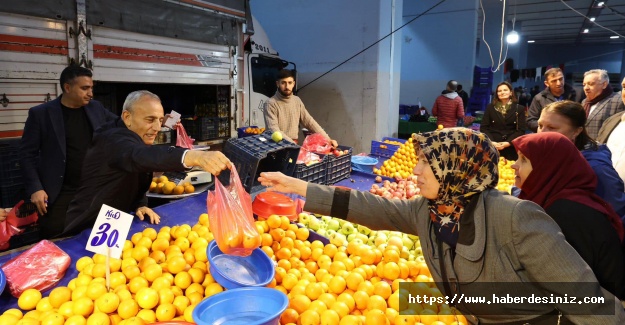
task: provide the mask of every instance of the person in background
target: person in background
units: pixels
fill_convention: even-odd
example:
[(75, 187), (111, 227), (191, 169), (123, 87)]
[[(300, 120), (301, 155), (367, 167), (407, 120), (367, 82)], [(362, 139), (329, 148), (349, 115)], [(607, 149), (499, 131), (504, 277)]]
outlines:
[(323, 129), (308, 112), (300, 98), (292, 93), (295, 85), (295, 76), (292, 70), (284, 69), (279, 71), (276, 81), (277, 89), (275, 95), (267, 100), (264, 112), (264, 116), (267, 129), (281, 132), (284, 139), (297, 143), (299, 132), (299, 125), (307, 129), (312, 133), (321, 133), (330, 141), (333, 147), (338, 147), (337, 141), (331, 139)]
[(72, 64), (61, 72), (60, 79), (62, 94), (52, 101), (33, 107), (29, 110), (20, 144), (20, 164), (27, 194), (36, 206), (40, 215), (41, 237), (47, 239), (53, 238), (63, 230), (65, 216), (69, 203), (74, 197), (79, 186), (83, 160), (94, 133), (100, 126), (118, 117), (105, 108), (100, 102), (93, 100), (93, 84), (92, 71)]
[(446, 128), (454, 127), (458, 124), (458, 120), (464, 118), (464, 108), (462, 100), (456, 91), (458, 83), (451, 79), (446, 85), (446, 89), (436, 99), (432, 108), (432, 115), (437, 117), (437, 123)]
[(621, 299), (625, 298), (625, 270), (622, 247), (623, 225), (620, 218), (606, 202), (594, 193), (597, 179), (590, 166), (572, 142), (564, 135), (554, 132), (523, 135), (511, 142), (518, 151), (519, 159), (511, 166), (515, 171), (515, 184), (521, 191), (519, 198), (537, 203), (553, 218), (560, 227), (566, 239), (586, 262), (590, 266), (602, 287)]
[(151, 223), (159, 224), (160, 217), (147, 206), (146, 193), (150, 185), (153, 171), (181, 171), (197, 166), (214, 175), (231, 166), (230, 161), (221, 152), (189, 150), (178, 147), (152, 146), (165, 116), (159, 96), (144, 90), (130, 93), (124, 103), (121, 118), (103, 126), (95, 137), (86, 154), (83, 167), (83, 179), (79, 190), (69, 206), (65, 220), (63, 235), (73, 235), (85, 229), (92, 227), (103, 204), (108, 205), (122, 211), (134, 212), (141, 221), (148, 216)]
[(469, 97), (468, 93), (464, 90), (463, 91), (463, 86), (460, 84), (457, 85), (457, 90), (458, 96), (462, 99), (463, 107), (465, 111), (465, 115), (466, 114), (466, 110), (468, 106)]
[(625, 106), (619, 93), (615, 93), (609, 83), (609, 77), (606, 70), (598, 69), (593, 69), (584, 73), (583, 89), (586, 96), (582, 103), (585, 110), (587, 119), (586, 124), (586, 129), (590, 137), (594, 139), (597, 138), (600, 129), (606, 119), (611, 116), (619, 112), (625, 111)]
[[(612, 116), (605, 120), (599, 132), (597, 139), (598, 143), (605, 143), (612, 153), (612, 164), (622, 180), (625, 182), (625, 141), (622, 140), (625, 139), (625, 112), (621, 112)], [(620, 93), (620, 98), (625, 105), (625, 77), (622, 81), (622, 89)]]
[(496, 93), (491, 104), (488, 105), (481, 122), (480, 131), (488, 136), (499, 151), (501, 156), (509, 160), (516, 160), (517, 156), (516, 151), (511, 146), (509, 142), (526, 133), (525, 108), (518, 104), (510, 83), (504, 81), (497, 85), (496, 89)]
[(464, 128), (451, 128), (413, 135), (419, 160), (413, 172), (418, 178), (421, 196), (411, 200), (387, 199), (370, 193), (309, 183), (275, 172), (262, 172), (258, 180), (270, 191), (293, 193), (306, 197), (305, 210), (339, 218), (378, 230), (383, 229), (401, 231), (419, 236), (426, 264), (436, 285), (443, 295), (452, 296), (470, 292), (483, 296), (519, 294), (511, 287), (522, 284), (524, 290), (562, 297), (568, 295), (606, 298), (604, 305), (583, 305), (590, 308), (581, 312), (578, 304), (508, 304), (500, 308), (494, 305), (456, 303), (455, 307), (463, 313), (471, 324), (558, 324), (625, 324), (625, 314), (618, 298), (601, 287), (589, 266), (566, 241), (555, 221), (536, 204), (503, 193), (494, 188), (498, 181), (498, 152), (485, 134)]
[(591, 138), (589, 136), (586, 130), (586, 116), (584, 110), (580, 103), (569, 101), (560, 101), (562, 102), (553, 103), (544, 108), (538, 121), (538, 132), (557, 132), (562, 134), (572, 141), (590, 165), (597, 178), (595, 193), (600, 197), (611, 205), (618, 215), (625, 216), (625, 185), (612, 165), (610, 149), (605, 145), (600, 145)]
[(541, 112), (544, 107), (553, 102), (564, 100), (575, 100), (576, 96), (576, 91), (570, 86), (564, 82), (564, 76), (562, 70), (558, 68), (553, 68), (545, 71), (545, 79), (544, 83), (547, 88), (536, 95), (533, 98), (528, 111), (527, 122), (528, 127), (532, 132), (537, 132), (538, 125), (538, 121)]

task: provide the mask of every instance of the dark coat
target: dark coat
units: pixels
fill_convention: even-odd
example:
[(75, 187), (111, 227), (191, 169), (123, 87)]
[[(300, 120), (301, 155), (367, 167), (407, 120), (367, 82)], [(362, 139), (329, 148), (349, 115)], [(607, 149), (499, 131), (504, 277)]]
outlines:
[[(510, 142), (514, 139), (526, 133), (526, 120), (525, 107), (513, 102), (505, 116), (504, 116), (496, 110), (493, 104), (489, 104), (486, 109), (480, 127), (480, 131), (488, 136), (493, 142)], [(510, 160), (516, 160), (518, 157), (514, 148), (511, 146), (501, 151), (500, 150), (500, 155)]]
[[(534, 97), (528, 111), (527, 122), (528, 127), (532, 132), (537, 132), (538, 122), (541, 113), (543, 108), (549, 104), (558, 101), (550, 91), (548, 87)], [(567, 84), (564, 84), (564, 92), (562, 96), (564, 100), (569, 100), (576, 101), (576, 90)]]
[[(64, 181), (66, 165), (66, 137), (61, 102), (61, 95), (59, 97), (49, 102), (33, 107), (29, 111), (20, 145), (20, 164), (28, 198), (35, 192), (42, 190), (46, 191), (50, 203), (54, 202), (58, 196)], [(85, 111), (94, 131), (107, 122), (113, 120), (118, 117), (106, 109), (100, 102), (92, 100), (85, 107)]]
[(556, 222), (560, 227), (566, 239), (592, 269), (602, 287), (621, 299), (624, 299), (625, 287), (625, 280), (623, 276), (625, 269), (623, 258), (623, 253), (619, 238), (607, 217), (598, 211), (587, 206), (570, 200), (557, 200), (545, 210)]
[(122, 211), (131, 212), (142, 206), (147, 206), (146, 192), (148, 191), (153, 171), (181, 171), (186, 170), (181, 160), (186, 149), (177, 147), (157, 146), (146, 145), (137, 134), (127, 128), (119, 118), (118, 120), (102, 127), (101, 132), (96, 135), (86, 155), (83, 166), (81, 186), (70, 205), (67, 213), (63, 235), (72, 235), (92, 226), (103, 204), (110, 206)]

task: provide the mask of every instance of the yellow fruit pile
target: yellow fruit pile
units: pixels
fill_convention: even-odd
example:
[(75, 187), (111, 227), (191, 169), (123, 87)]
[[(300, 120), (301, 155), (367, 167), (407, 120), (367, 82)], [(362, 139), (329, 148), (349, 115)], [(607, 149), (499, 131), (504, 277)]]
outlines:
[(394, 153), (392, 157), (384, 161), (380, 169), (374, 168), (373, 170), (374, 174), (400, 179), (406, 179), (413, 174), (413, 170), (417, 163), (417, 159), (412, 138), (410, 138), (404, 143), (399, 145), (398, 150)]
[[(163, 227), (158, 232), (151, 227), (134, 234), (125, 242), (121, 260), (110, 260), (110, 291), (105, 284), (105, 257), (97, 254), (80, 258), (75, 264), (79, 274), (65, 287), (57, 287), (46, 297), (34, 289), (25, 291), (18, 300), (19, 309), (10, 309), (0, 316), (0, 325), (20, 324), (119, 325), (139, 325), (156, 322), (181, 321), (193, 322), (191, 315), (194, 308), (201, 300), (225, 290), (213, 278), (208, 267), (206, 249), (213, 236), (209, 229), (208, 215), (202, 213), (197, 224)], [(430, 324), (441, 325), (445, 324), (468, 325), (466, 318), (445, 304), (410, 304), (410, 311), (414, 315), (399, 315), (399, 301), (406, 298), (399, 290), (400, 282), (415, 282), (419, 284), (419, 294), (433, 297), (442, 295), (433, 282), (423, 257), (411, 258), (403, 247), (401, 239), (392, 237), (374, 247), (354, 240), (345, 246), (325, 245), (319, 241), (309, 242), (309, 230), (290, 223), (287, 217), (272, 215), (267, 220), (255, 222), (261, 237), (261, 249), (276, 262), (275, 277), (268, 286), (284, 292), (289, 298), (289, 306), (281, 316), (280, 324)]]
[(499, 180), (497, 185), (497, 189), (505, 192), (510, 193), (511, 189), (515, 182), (515, 171), (511, 167), (516, 161), (508, 160), (502, 157), (501, 157), (498, 163), (499, 175)]
[(397, 145), (401, 145), (405, 143), (401, 142), (392, 140), (387, 140), (389, 139), (383, 141), (383, 142), (388, 144)]
[(149, 188), (149, 192), (153, 193), (171, 195), (176, 195), (193, 193), (195, 190), (194, 186), (187, 182), (183, 184), (178, 185), (175, 183), (168, 180), (167, 176), (162, 175), (162, 176), (153, 178)]
[(261, 232), (262, 244), (261, 249), (277, 262), (275, 278), (269, 286), (286, 293), (291, 302), (281, 317), (280, 324), (419, 324), (468, 324), (465, 318), (445, 304), (428, 305), (412, 304), (410, 308), (413, 315), (399, 315), (399, 301), (406, 298), (400, 295), (399, 286), (401, 282), (419, 282), (420, 293), (429, 296), (441, 296), (440, 292), (432, 281), (431, 275), (423, 258), (410, 259), (406, 250), (402, 249), (402, 241), (397, 237), (392, 237), (377, 246), (372, 246), (356, 241), (349, 242), (346, 246), (326, 245), (319, 241), (307, 242), (308, 230), (288, 223), (287, 217), (270, 216), (266, 221), (257, 222), (257, 229)]

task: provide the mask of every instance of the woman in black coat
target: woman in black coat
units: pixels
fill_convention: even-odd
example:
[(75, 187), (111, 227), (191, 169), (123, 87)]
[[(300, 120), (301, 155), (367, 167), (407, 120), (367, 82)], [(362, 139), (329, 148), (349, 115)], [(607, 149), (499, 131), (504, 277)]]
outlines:
[(518, 157), (516, 151), (510, 145), (512, 140), (524, 134), (526, 130), (526, 122), (525, 107), (518, 104), (511, 84), (507, 82), (502, 82), (496, 86), (496, 93), (491, 104), (488, 105), (482, 119), (480, 131), (486, 134), (500, 152), (500, 156), (510, 160), (516, 160)]

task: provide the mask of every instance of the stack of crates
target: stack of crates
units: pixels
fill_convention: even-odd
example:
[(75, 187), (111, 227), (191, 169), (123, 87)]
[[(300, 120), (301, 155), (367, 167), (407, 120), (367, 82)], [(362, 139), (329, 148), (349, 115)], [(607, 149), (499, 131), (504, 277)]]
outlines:
[[(258, 180), (261, 172), (279, 171), (288, 176), (292, 176), (295, 171), (297, 158), (299, 153), (300, 147), (293, 143), (283, 140), (277, 143), (272, 140), (270, 131), (265, 133), (242, 138), (232, 138), (227, 140), (224, 146), (223, 152), (230, 160), (236, 168), (242, 183), (247, 192), (251, 194), (258, 192), (263, 189)], [(228, 184), (230, 176), (228, 170), (219, 174), (219, 180), (224, 184)]]
[(4, 140), (0, 142), (0, 208), (13, 208), (20, 200), (24, 199), (25, 191), (19, 161), (19, 139), (11, 139), (9, 140)]
[(467, 114), (475, 115), (475, 111), (485, 111), (487, 105), (490, 103), (493, 84), (493, 74), (491, 67), (485, 68), (481, 68), (475, 65), (474, 72), (473, 83), (469, 100), (468, 106), (465, 110)]

